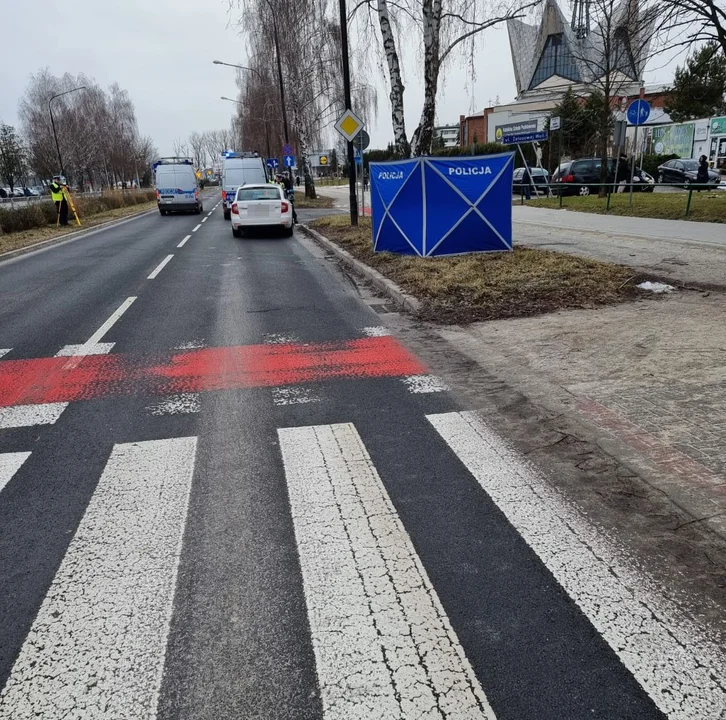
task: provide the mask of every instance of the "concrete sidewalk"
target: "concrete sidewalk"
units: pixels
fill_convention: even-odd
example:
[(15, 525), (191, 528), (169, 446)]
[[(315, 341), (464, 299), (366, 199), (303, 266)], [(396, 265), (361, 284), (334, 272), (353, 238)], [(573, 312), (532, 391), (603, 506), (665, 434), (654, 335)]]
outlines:
[(662, 277), (675, 283), (721, 287), (726, 285), (726, 224), (611, 216), (562, 210), (513, 206), (514, 244), (538, 247), (630, 266), (639, 271)]

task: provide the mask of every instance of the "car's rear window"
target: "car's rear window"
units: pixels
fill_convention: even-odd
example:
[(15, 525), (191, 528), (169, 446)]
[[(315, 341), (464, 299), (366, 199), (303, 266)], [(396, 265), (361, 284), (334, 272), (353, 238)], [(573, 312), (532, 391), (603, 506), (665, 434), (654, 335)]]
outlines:
[(238, 190), (237, 199), (241, 201), (270, 200), (281, 200), (281, 195), (279, 189), (272, 187), (261, 187), (257, 188), (242, 188)]
[(690, 171), (694, 171), (698, 170), (698, 163), (696, 160), (692, 160), (688, 159), (690, 160), (683, 160), (681, 161), (685, 167), (686, 170)]

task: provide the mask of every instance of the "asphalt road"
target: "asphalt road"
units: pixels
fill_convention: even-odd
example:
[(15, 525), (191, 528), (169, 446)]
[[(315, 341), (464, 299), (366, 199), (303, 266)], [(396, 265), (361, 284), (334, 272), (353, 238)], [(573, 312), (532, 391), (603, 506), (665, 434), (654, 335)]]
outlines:
[(339, 270), (297, 233), (290, 240), (267, 233), (235, 240), (211, 192), (202, 217), (151, 215), (0, 264), (0, 685), (0, 718), (336, 719), (494, 718), (512, 720), (719, 718), (726, 712), (717, 654), (613, 552), (608, 539), (547, 488), (546, 480), (459, 402), (381, 322)]

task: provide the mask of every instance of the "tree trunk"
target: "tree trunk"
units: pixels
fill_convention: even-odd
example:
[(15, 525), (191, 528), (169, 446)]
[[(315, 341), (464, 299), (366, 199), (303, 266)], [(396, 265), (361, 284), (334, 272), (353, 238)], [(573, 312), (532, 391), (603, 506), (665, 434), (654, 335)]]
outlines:
[(424, 51), (424, 89), (425, 93), (420, 122), (413, 135), (411, 146), (412, 155), (417, 156), (430, 154), (433, 142), (436, 107), (436, 99), (440, 66), (440, 30), (442, 6), (441, 0), (424, 0), (422, 7)]
[(404, 107), (404, 92), (405, 88), (402, 79), (399, 59), (396, 47), (395, 37), (390, 22), (387, 0), (378, 0), (378, 15), (384, 50), (388, 66), (391, 88), (389, 96), (391, 104), (392, 120), (396, 152), (403, 158), (408, 158), (411, 154), (411, 148), (406, 135)]
[(293, 129), (298, 137), (300, 154), (301, 156), (306, 198), (317, 199), (316, 190), (311, 166), (308, 155), (309, 147), (307, 132), (303, 129), (299, 123), (299, 118), (297, 113), (293, 111)]
[(598, 192), (598, 196), (602, 198), (606, 197), (608, 190), (606, 184), (608, 181), (608, 145), (612, 116), (612, 112), (610, 106), (610, 94), (607, 87), (603, 97), (603, 105), (601, 119), (601, 126), (599, 142), (600, 148), (601, 168), (599, 181), (601, 185)]

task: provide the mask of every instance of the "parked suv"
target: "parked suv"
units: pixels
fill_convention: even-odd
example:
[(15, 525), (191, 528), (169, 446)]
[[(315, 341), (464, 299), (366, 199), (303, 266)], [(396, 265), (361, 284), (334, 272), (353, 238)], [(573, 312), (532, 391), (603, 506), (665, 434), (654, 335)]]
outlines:
[[(602, 163), (600, 158), (582, 158), (562, 163), (553, 174), (551, 189), (554, 194), (587, 196), (592, 193), (597, 194), (599, 190)], [(655, 187), (655, 181), (648, 173), (636, 167), (633, 179), (634, 191), (652, 192)], [(617, 160), (613, 158), (608, 158), (608, 165), (607, 182), (614, 184)]]

